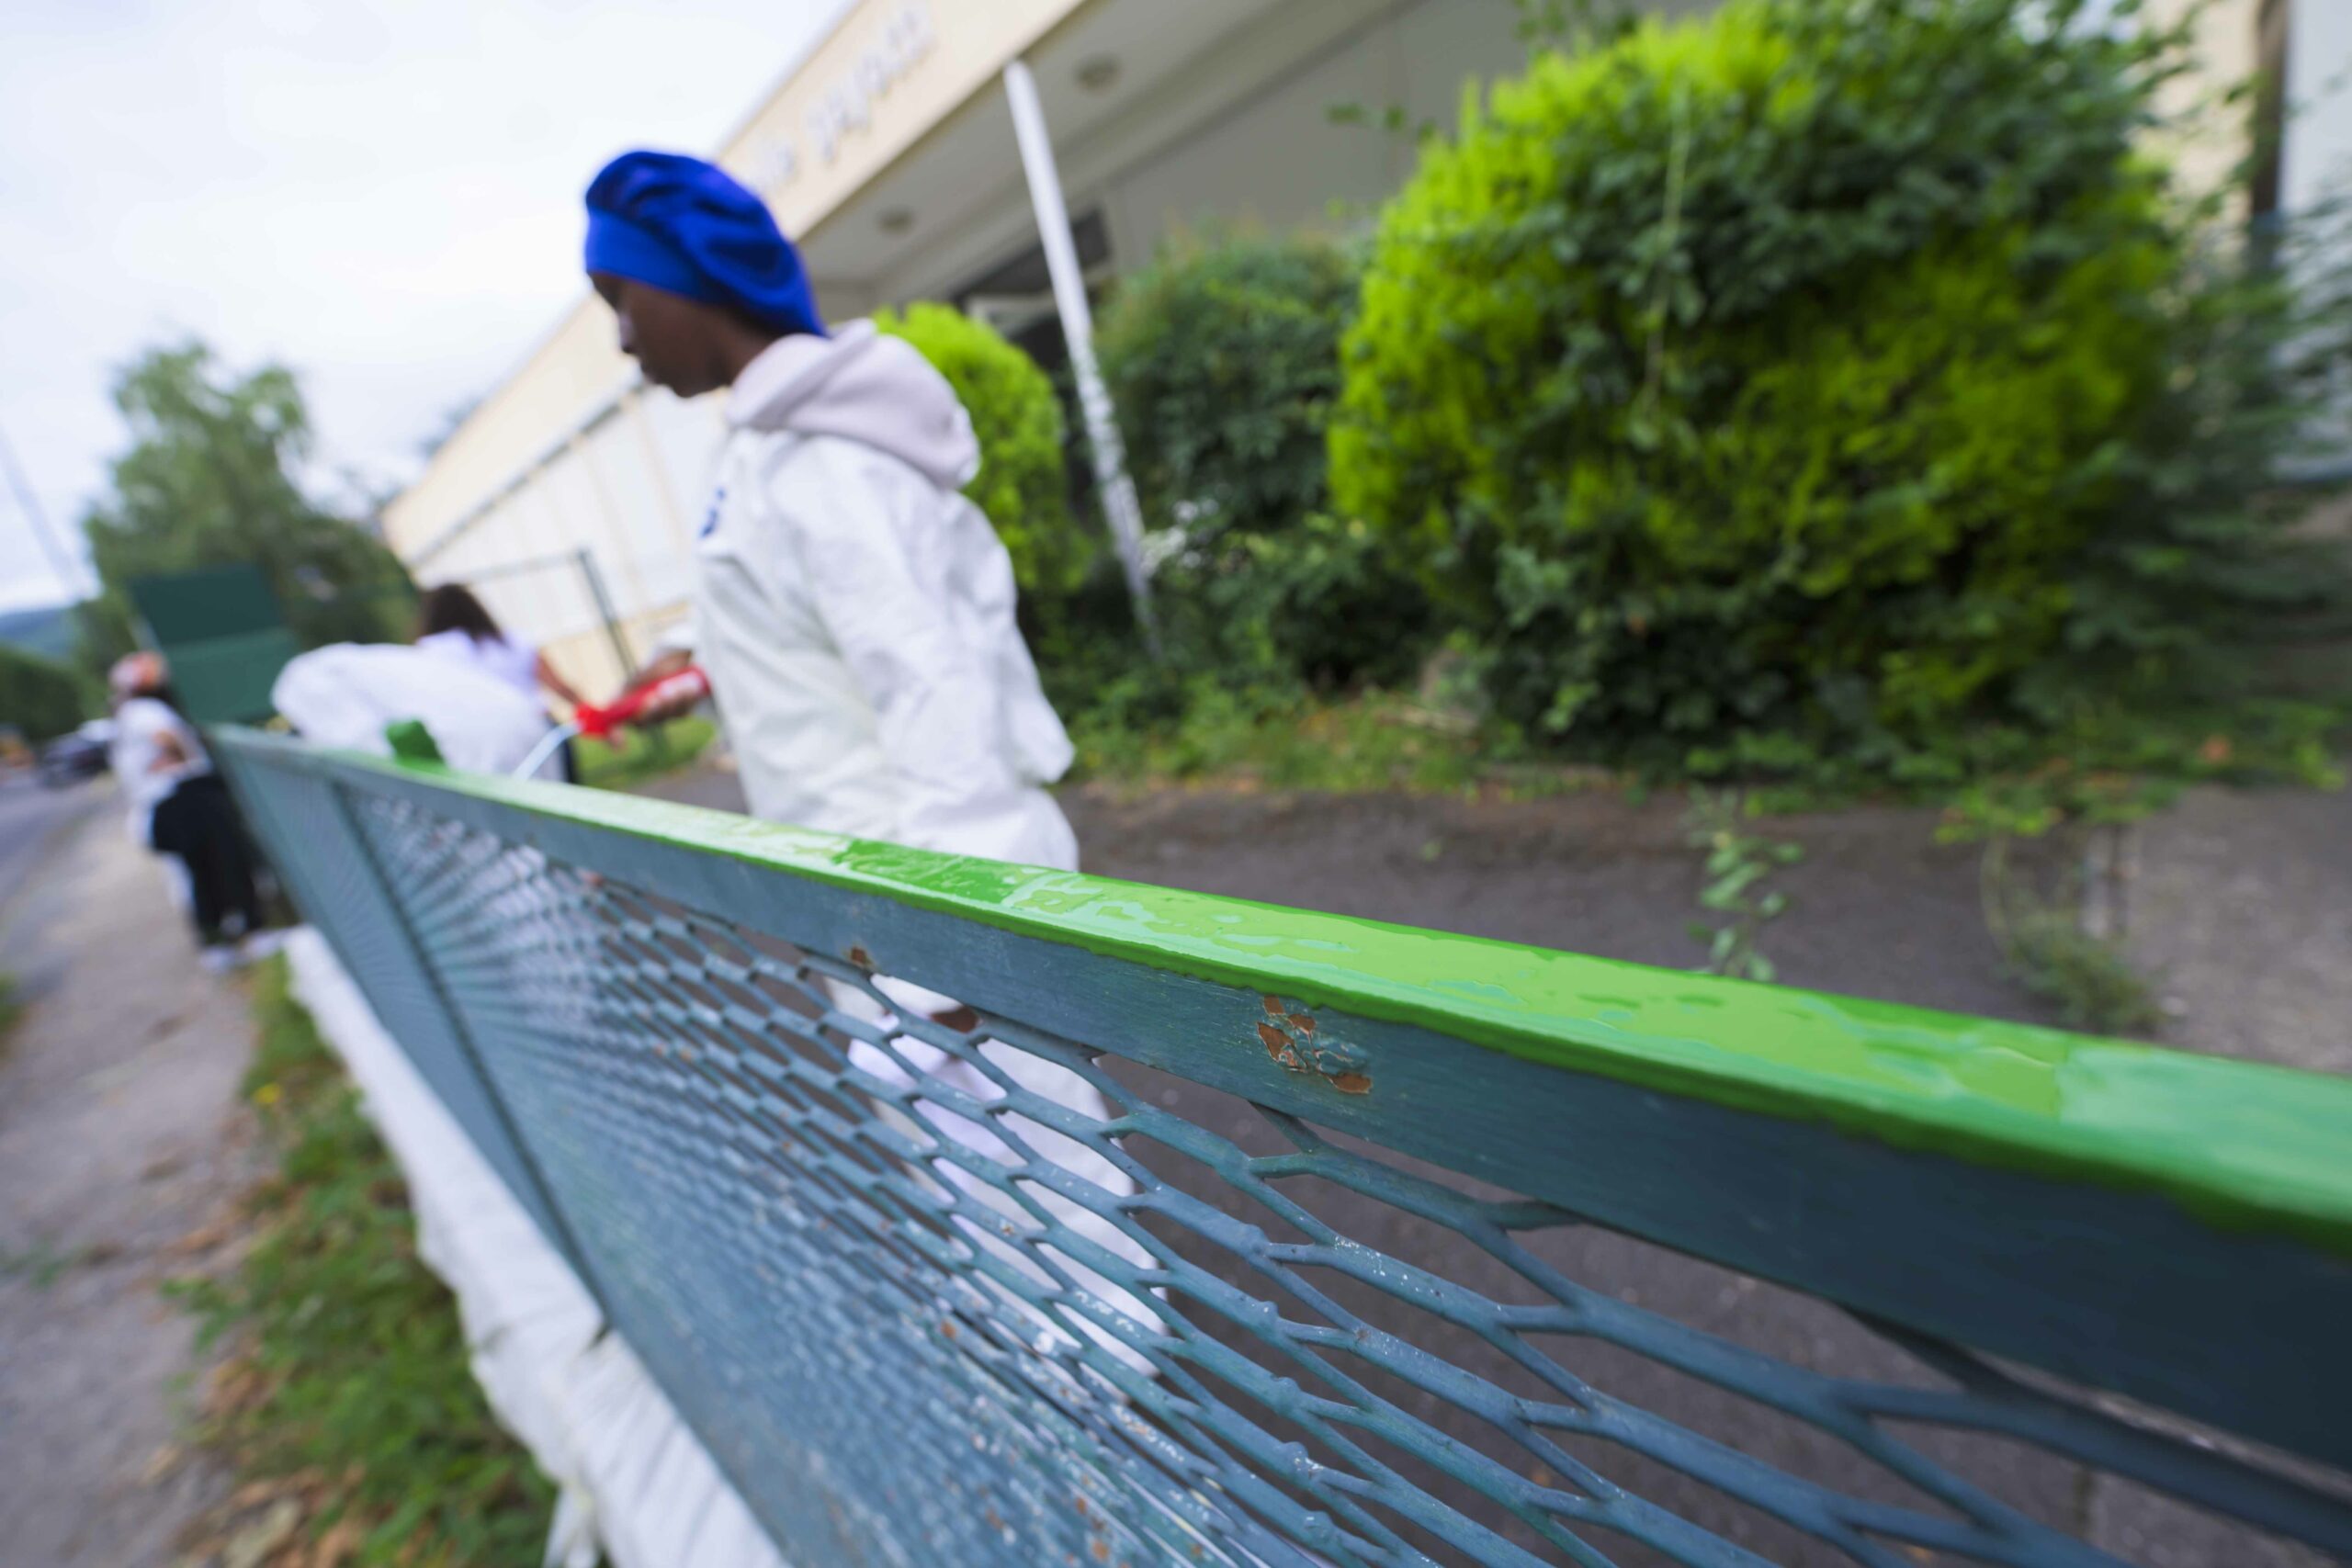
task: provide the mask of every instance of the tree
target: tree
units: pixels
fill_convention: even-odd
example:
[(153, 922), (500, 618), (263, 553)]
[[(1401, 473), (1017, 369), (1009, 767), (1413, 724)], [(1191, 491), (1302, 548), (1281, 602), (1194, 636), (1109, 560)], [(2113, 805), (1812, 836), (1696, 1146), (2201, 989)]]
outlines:
[(269, 364), (239, 377), (198, 340), (150, 349), (118, 373), (113, 397), (130, 429), (133, 444), (111, 466), (111, 492), (85, 513), (83, 525), (106, 593), (85, 623), (94, 628), (84, 655), (94, 661), (118, 651), (127, 627), (125, 584), (137, 578), (240, 562), (260, 566), (303, 644), (381, 640), (403, 634), (413, 597), (404, 569), (379, 542), (306, 493), (300, 476), (312, 455), (313, 437), (306, 406), (292, 371)]
[(1283, 237), (1240, 235), (1170, 246), (1122, 285), (1103, 318), (1098, 343), (1134, 475), (1161, 525), (1179, 522), (1195, 532), (1280, 532), (1327, 507), (1325, 430), (1340, 386), (1340, 343), (1354, 313), (1358, 274), (1347, 252), (1329, 240), (1305, 234)]
[(1134, 474), (1154, 524), (1182, 543), (1156, 571), (1164, 628), (1183, 660), (1330, 687), (1408, 678), (1428, 646), (1426, 599), (1363, 523), (1330, 514), (1326, 480), (1326, 427), (1340, 386), (1340, 344), (1355, 310), (1358, 269), (1347, 250), (1327, 238), (1237, 235), (1170, 246), (1121, 286), (1103, 319), (1098, 344)]
[(70, 669), (21, 649), (0, 645), (0, 725), (17, 728), (29, 740), (40, 742), (71, 729), (86, 716), (85, 693)]

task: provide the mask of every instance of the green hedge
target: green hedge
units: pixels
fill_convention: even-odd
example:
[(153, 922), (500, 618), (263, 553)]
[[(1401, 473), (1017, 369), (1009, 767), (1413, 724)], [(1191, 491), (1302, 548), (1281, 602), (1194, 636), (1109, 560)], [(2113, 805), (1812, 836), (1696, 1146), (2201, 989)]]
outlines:
[(0, 724), (13, 726), (36, 743), (74, 729), (88, 715), (85, 689), (71, 669), (19, 649), (0, 645)]
[[(1504, 715), (1594, 753), (1703, 772), (1843, 761), (1899, 769), (1971, 725), (2032, 728), (2080, 694), (2089, 645), (2152, 629), (2098, 623), (2144, 612), (2095, 587), (2085, 567), (2167, 528), (2166, 503), (2146, 481), (2158, 442), (2175, 440), (2186, 254), (2159, 172), (2136, 149), (2166, 41), (2053, 25), (2032, 0), (1738, 0), (1700, 24), (1644, 26), (1586, 55), (1549, 55), (1477, 104), (1384, 214), (1345, 354), (1344, 407), (1329, 441), (1335, 502), (1409, 548), (1453, 618), (1487, 641), (1487, 686)], [(2259, 542), (2243, 529), (2206, 545), (2242, 558)]]
[(982, 451), (981, 469), (965, 492), (988, 516), (1008, 548), (1023, 598), (1040, 609), (1080, 590), (1102, 552), (1094, 535), (1080, 527), (1069, 508), (1063, 410), (1048, 377), (1029, 356), (989, 326), (940, 303), (918, 302), (901, 310), (881, 310), (873, 318), (881, 330), (909, 341), (947, 378), (969, 413)]
[(1354, 313), (1359, 272), (1350, 254), (1329, 240), (1303, 235), (1232, 237), (1173, 246), (1121, 286), (1104, 317), (1098, 344), (1135, 478), (1154, 527), (1182, 541), (1157, 573), (1157, 592), (1181, 661), (1329, 687), (1408, 675), (1425, 641), (1426, 601), (1370, 528), (1329, 514), (1325, 433), (1340, 388), (1339, 344)]
[(1328, 240), (1246, 236), (1172, 246), (1121, 285), (1102, 321), (1097, 346), (1118, 413), (1131, 470), (1158, 523), (1183, 522), (1205, 531), (1277, 532), (1325, 505), (1325, 426), (1340, 389), (1338, 344), (1354, 312), (1358, 273), (1347, 254)]

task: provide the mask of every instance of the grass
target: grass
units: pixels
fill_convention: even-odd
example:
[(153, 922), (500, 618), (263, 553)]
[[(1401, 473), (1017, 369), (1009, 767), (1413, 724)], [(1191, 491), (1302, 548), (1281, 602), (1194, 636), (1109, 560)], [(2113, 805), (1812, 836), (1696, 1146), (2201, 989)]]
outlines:
[(13, 976), (0, 972), (0, 1054), (5, 1054), (7, 1039), (22, 1013), (22, 1005), (17, 995), (17, 982)]
[(253, 1243), (226, 1277), (175, 1280), (167, 1290), (198, 1317), (201, 1342), (227, 1344), (232, 1354), (211, 1379), (198, 1418), (198, 1438), (229, 1457), (239, 1475), (239, 1505), (300, 1513), (288, 1542), (307, 1546), (309, 1564), (537, 1564), (553, 1503), (553, 1487), (496, 1423), (471, 1373), (454, 1301), (416, 1256), (413, 1220), (400, 1171), (359, 1109), (357, 1093), (290, 992), (284, 960), (257, 970), (254, 996), (261, 1043), (245, 1083), (277, 1168), (245, 1201)]
[(1180, 714), (1140, 725), (1118, 716), (1081, 716), (1072, 726), (1079, 778), (1123, 788), (1153, 788), (1179, 783), (1234, 788), (1336, 793), (1393, 792), (1426, 795), (1492, 791), (1513, 796), (1564, 793), (1592, 782), (1596, 770), (1525, 761), (1518, 748), (1457, 711), (1378, 690), (1334, 699), (1261, 688), (1202, 682), (1191, 687)]
[(718, 727), (709, 719), (688, 716), (651, 730), (632, 727), (620, 730), (616, 744), (582, 739), (574, 742), (582, 785), (610, 790), (625, 790), (648, 780), (690, 766), (715, 738)]

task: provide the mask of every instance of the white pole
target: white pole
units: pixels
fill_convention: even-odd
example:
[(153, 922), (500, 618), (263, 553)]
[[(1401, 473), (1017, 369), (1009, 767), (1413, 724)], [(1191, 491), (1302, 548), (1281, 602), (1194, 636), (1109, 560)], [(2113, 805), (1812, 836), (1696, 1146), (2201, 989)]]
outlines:
[(1033, 75), (1023, 61), (1015, 60), (1005, 68), (1003, 78), (1042, 245), (1071, 363), (1102, 501), (1132, 596), (1137, 620), (1155, 656), (1159, 650), (1148, 581), (1142, 557), (1142, 516), (1136, 491), (1127, 472), (1114, 411), (1093, 352), (1091, 308), (1050, 139)]

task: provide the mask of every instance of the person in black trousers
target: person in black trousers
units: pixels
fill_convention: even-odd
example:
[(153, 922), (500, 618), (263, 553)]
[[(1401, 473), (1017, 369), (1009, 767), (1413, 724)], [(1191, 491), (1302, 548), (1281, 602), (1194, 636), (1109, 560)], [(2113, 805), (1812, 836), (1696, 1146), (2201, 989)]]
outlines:
[(161, 656), (141, 652), (119, 660), (108, 676), (117, 728), (110, 759), (130, 808), (132, 835), (154, 852), (175, 858), (186, 873), (191, 917), (207, 966), (220, 971), (264, 955), (275, 944), (262, 931), (265, 918), (252, 849), (228, 786), (214, 770), (195, 729), (181, 712)]

